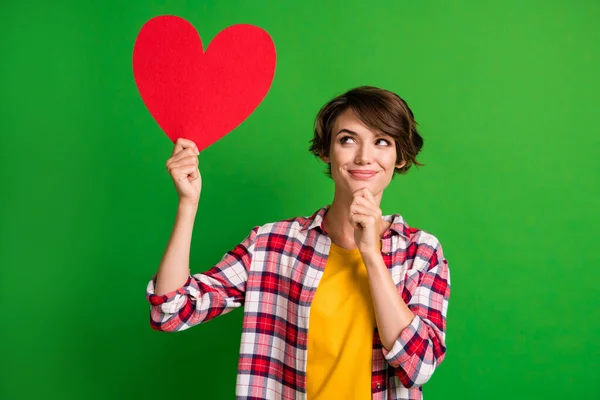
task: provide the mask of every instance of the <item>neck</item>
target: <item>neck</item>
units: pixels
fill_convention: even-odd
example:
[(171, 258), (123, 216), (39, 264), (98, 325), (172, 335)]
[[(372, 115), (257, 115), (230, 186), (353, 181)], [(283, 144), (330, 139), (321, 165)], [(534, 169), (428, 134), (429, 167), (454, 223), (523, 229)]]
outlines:
[[(353, 197), (351, 193), (347, 194), (342, 193), (336, 190), (333, 201), (324, 218), (325, 228), (329, 236), (334, 243), (342, 247), (349, 248), (354, 248), (354, 229), (349, 220), (350, 206), (353, 201)], [(380, 207), (381, 197), (381, 193), (375, 196), (376, 206)], [(382, 235), (389, 226), (388, 222), (381, 225), (383, 229), (381, 233)]]

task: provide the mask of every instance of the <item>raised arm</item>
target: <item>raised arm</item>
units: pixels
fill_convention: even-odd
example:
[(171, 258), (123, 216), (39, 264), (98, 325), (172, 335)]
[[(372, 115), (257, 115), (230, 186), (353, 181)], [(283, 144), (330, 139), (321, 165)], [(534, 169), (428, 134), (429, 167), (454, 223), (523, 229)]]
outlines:
[(202, 181), (198, 166), (198, 157), (199, 152), (195, 144), (189, 140), (180, 138), (175, 143), (171, 157), (166, 161), (166, 167), (170, 174), (178, 194), (179, 200), (176, 218), (172, 232), (157, 273), (155, 293), (161, 295), (172, 291), (182, 286), (185, 282), (190, 273), (189, 264), (189, 258), (194, 222), (200, 197)]
[(252, 257), (253, 244), (257, 234), (258, 228), (253, 229), (246, 239), (223, 257), (221, 261), (207, 272), (191, 275), (189, 263), (192, 234), (201, 191), (201, 177), (198, 167), (198, 149), (192, 141), (180, 138), (176, 142), (171, 156), (167, 161), (166, 166), (175, 185), (179, 198), (177, 213), (172, 233), (159, 266), (158, 271), (147, 285), (146, 296), (151, 305), (150, 322), (153, 329), (164, 331), (176, 331), (183, 330), (227, 312), (243, 304), (245, 286)]

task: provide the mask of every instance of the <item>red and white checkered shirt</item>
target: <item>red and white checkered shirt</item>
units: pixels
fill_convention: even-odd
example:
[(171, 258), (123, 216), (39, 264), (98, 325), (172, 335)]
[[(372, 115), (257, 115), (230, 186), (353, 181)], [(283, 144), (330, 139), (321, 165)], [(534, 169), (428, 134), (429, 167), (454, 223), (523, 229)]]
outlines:
[[(255, 227), (241, 243), (224, 255), (221, 261), (206, 272), (190, 275), (183, 287), (161, 296), (154, 294), (155, 274), (148, 284), (146, 296), (150, 304), (150, 322), (153, 329), (161, 331), (181, 331), (243, 306), (244, 310), (236, 389), (236, 399), (306, 399), (306, 365), (310, 307), (328, 258), (331, 242), (323, 227), (323, 218), (329, 206), (325, 206), (309, 217), (300, 217)], [(449, 267), (436, 237), (424, 231), (409, 227), (399, 214), (383, 217), (392, 224), (382, 237), (382, 257), (402, 297), (416, 317), (400, 335), (389, 352), (383, 347), (376, 329), (372, 347), (372, 399), (422, 399), (421, 388), (444, 358), (446, 350), (445, 341), (446, 316), (450, 291)]]

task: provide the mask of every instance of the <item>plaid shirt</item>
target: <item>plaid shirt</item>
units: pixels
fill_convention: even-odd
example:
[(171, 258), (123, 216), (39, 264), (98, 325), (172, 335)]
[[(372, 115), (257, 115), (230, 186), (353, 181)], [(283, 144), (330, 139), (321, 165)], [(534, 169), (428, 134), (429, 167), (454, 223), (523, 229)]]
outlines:
[[(155, 274), (148, 284), (145, 296), (150, 304), (150, 324), (153, 329), (161, 331), (181, 331), (243, 306), (244, 310), (236, 389), (236, 399), (306, 399), (306, 367), (310, 306), (327, 262), (331, 241), (323, 227), (323, 219), (328, 206), (324, 206), (310, 217), (300, 217), (255, 227), (243, 241), (224, 255), (221, 261), (206, 272), (190, 275), (182, 287), (162, 296), (154, 295)], [(445, 327), (450, 288), (449, 269), (439, 241), (431, 234), (408, 226), (399, 214), (383, 217), (392, 224), (382, 237), (382, 256), (403, 299), (415, 315), (411, 324), (402, 332), (389, 352), (383, 347), (376, 328), (372, 346), (372, 399), (422, 399), (421, 388), (445, 357)]]

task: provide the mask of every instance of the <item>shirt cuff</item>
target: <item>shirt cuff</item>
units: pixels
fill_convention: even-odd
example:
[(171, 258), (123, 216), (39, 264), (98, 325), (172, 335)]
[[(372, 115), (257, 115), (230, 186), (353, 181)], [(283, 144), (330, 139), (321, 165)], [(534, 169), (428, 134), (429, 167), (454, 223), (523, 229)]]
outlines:
[(424, 327), (422, 319), (418, 316), (415, 316), (412, 321), (411, 324), (402, 331), (399, 338), (395, 342), (391, 350), (389, 351), (383, 347), (382, 350), (385, 358), (390, 365), (397, 368), (404, 364), (414, 354), (418, 352), (421, 347), (426, 345), (427, 336), (423, 334)]
[(162, 313), (169, 314), (177, 313), (185, 304), (188, 298), (188, 295), (192, 294), (196, 297), (199, 293), (199, 287), (195, 279), (194, 280), (190, 274), (182, 287), (174, 290), (163, 295), (155, 295), (155, 289), (156, 279), (157, 275), (155, 274), (148, 284), (146, 290), (146, 296), (147, 300), (153, 307), (157, 307)]

